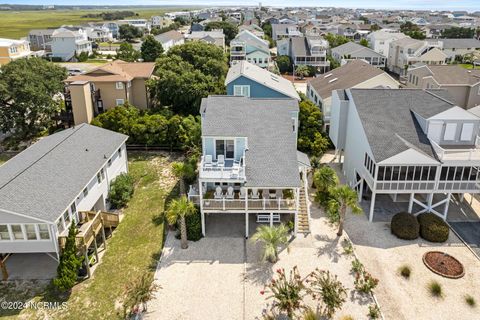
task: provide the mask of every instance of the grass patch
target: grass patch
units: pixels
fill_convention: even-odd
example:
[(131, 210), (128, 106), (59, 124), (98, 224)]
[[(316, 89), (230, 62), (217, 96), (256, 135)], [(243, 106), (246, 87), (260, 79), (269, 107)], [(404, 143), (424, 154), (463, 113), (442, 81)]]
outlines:
[(400, 275), (406, 279), (409, 279), (411, 274), (411, 269), (408, 265), (404, 265), (400, 267), (399, 270)]
[(439, 298), (443, 297), (443, 291), (441, 285), (436, 281), (431, 281), (428, 285), (428, 289), (430, 293), (433, 297), (439, 297)]
[(0, 155), (0, 165), (1, 165), (6, 162), (11, 158), (13, 157), (13, 155), (1, 154)]
[(474, 298), (470, 295), (466, 294), (468, 295), (465, 295), (465, 301), (470, 307), (474, 307), (476, 306), (476, 302)]
[[(136, 188), (133, 196), (124, 212), (124, 218), (110, 240), (107, 243), (107, 250), (102, 258), (102, 262), (95, 271), (92, 278), (76, 285), (67, 299), (68, 308), (64, 310), (47, 310), (51, 319), (122, 319), (122, 298), (124, 294), (126, 285), (146, 274), (152, 279), (155, 271), (157, 262), (163, 246), (164, 236), (164, 230), (163, 213), (166, 199), (171, 195), (176, 180), (171, 173), (171, 160), (164, 156), (129, 153), (129, 173), (134, 179)], [(41, 314), (29, 314), (35, 311), (26, 309), (27, 318), (35, 318)], [(51, 300), (47, 291), (42, 298), (37, 296), (36, 300)]]

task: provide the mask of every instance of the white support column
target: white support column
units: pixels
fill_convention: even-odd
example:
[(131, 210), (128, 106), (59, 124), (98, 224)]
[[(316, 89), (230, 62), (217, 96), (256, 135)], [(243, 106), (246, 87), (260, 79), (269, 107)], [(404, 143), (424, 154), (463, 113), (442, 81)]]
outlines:
[(199, 195), (200, 203), (201, 219), (202, 235), (205, 236), (205, 217), (203, 209), (203, 184), (200, 180), (199, 185)]
[(426, 212), (431, 212), (432, 206), (433, 197), (433, 193), (429, 193), (431, 194), (428, 194), (427, 199), (427, 208)]
[(463, 202), (464, 198), (464, 193), (461, 193), (460, 196), (460, 200), (458, 201)]
[(362, 177), (361, 180), (360, 187), (358, 195), (358, 201), (359, 203), (362, 202), (363, 194), (364, 184), (364, 180)]
[(273, 227), (273, 212), (274, 211), (270, 212), (270, 227)]
[(409, 200), (408, 213), (412, 213), (413, 207), (413, 205), (414, 193), (411, 193), (410, 196)]
[[(299, 204), (300, 188), (296, 188), (295, 191), (295, 203), (296, 207), (294, 215), (294, 236), (298, 235), (297, 234), (298, 226), (298, 214), (300, 205)], [(305, 194), (307, 191), (308, 190), (305, 190)], [(307, 196), (307, 194), (304, 195)]]
[(449, 205), (451, 198), (451, 193), (449, 193), (448, 192), (447, 197), (444, 209), (443, 215), (443, 219), (445, 220), (447, 219), (448, 209), (449, 209)]
[(245, 188), (245, 238), (248, 239), (249, 235), (249, 221), (248, 204), (248, 188)]
[(373, 216), (375, 203), (376, 193), (374, 192), (372, 192), (371, 202), (370, 206), (369, 217), (369, 222), (372, 222), (373, 220)]

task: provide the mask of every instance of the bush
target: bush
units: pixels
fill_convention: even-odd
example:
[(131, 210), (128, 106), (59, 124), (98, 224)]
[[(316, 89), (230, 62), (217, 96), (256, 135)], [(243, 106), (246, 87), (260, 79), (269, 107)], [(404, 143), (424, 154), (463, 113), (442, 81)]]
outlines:
[(420, 225), (420, 236), (424, 239), (431, 242), (443, 242), (447, 241), (449, 234), (449, 228), (445, 221), (444, 221), (439, 217), (432, 213), (427, 213), (418, 215), (418, 221)]
[(134, 191), (133, 178), (127, 174), (124, 173), (116, 177), (114, 181), (111, 183), (109, 192), (108, 197), (110, 203), (113, 208), (120, 208), (125, 206), (131, 198)]
[(442, 297), (443, 294), (441, 285), (436, 281), (432, 281), (428, 284), (428, 288), (431, 295), (435, 297)]
[(391, 224), (391, 232), (399, 238), (406, 240), (413, 240), (418, 238), (420, 229), (419, 224), (416, 218), (411, 214), (405, 212), (401, 212), (396, 214), (392, 217)]
[(380, 310), (376, 304), (371, 304), (373, 305), (369, 305), (368, 310), (369, 308), (368, 317), (371, 319), (376, 319), (380, 318)]
[(470, 295), (467, 294), (465, 297), (465, 301), (470, 307), (474, 307), (476, 306), (476, 302), (474, 298)]
[[(197, 210), (195, 214), (189, 215), (185, 217), (187, 232), (187, 239), (190, 241), (197, 241), (201, 239), (203, 237), (201, 225), (201, 214), (199, 209), (197, 206)], [(181, 237), (179, 232), (176, 236), (177, 240)], [(177, 230), (180, 230), (180, 226), (178, 224), (177, 226)]]
[(399, 271), (401, 276), (402, 276), (407, 279), (410, 277), (411, 271), (410, 267), (408, 265), (404, 265), (400, 267)]

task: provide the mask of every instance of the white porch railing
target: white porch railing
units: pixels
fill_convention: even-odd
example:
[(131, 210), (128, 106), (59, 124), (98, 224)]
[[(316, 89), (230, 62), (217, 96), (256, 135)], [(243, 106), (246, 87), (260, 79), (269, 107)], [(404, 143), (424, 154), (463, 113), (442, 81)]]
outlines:
[(434, 141), (430, 139), (431, 145), (432, 143), (433, 148), (440, 160), (444, 161), (448, 161), (452, 160), (457, 161), (468, 160), (466, 161), (473, 160), (480, 160), (480, 137), (477, 136), (475, 140), (475, 145), (470, 148), (456, 148), (448, 149), (444, 148), (439, 145)]
[[(248, 199), (248, 211), (295, 211), (295, 199)], [(229, 199), (223, 198), (221, 199), (203, 199), (203, 210), (219, 210), (223, 211), (234, 210), (246, 210), (245, 199)]]
[(199, 169), (200, 173), (200, 178), (207, 179), (224, 179), (245, 180), (245, 162), (243, 159), (240, 163), (230, 160), (226, 160), (226, 164), (231, 162), (231, 165), (219, 165), (218, 162), (206, 163), (205, 162), (204, 156), (202, 156), (200, 165)]

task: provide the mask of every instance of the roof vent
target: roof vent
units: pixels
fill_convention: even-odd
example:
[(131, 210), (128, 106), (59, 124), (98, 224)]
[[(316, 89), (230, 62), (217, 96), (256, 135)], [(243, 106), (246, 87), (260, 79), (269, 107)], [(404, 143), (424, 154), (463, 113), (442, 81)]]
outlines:
[(325, 75), (324, 78), (327, 78), (333, 75), (332, 73)]
[(329, 83), (332, 83), (336, 81), (337, 80), (339, 79), (337, 78), (336, 78), (329, 80), (328, 84)]

